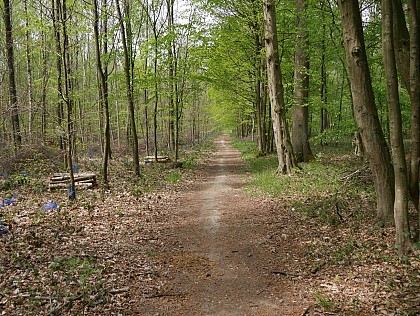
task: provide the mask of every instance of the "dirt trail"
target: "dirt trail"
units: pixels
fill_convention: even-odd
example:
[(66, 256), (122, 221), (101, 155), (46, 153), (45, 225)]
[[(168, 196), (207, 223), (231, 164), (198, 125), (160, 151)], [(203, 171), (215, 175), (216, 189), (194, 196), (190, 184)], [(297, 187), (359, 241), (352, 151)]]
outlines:
[(308, 305), (294, 294), (292, 278), (278, 276), (273, 270), (273, 265), (280, 254), (274, 250), (264, 246), (265, 242), (270, 236), (263, 214), (267, 207), (245, 194), (243, 190), (244, 178), (244, 166), (240, 159), (240, 154), (230, 146), (229, 139), (225, 134), (216, 140), (217, 151), (208, 167), (204, 181), (197, 184), (181, 198), (176, 212), (179, 219), (171, 232), (173, 247), (160, 258), (163, 265), (167, 265), (171, 271), (165, 287), (165, 293), (156, 298), (152, 305), (159, 306), (157, 313), (163, 315), (302, 315)]

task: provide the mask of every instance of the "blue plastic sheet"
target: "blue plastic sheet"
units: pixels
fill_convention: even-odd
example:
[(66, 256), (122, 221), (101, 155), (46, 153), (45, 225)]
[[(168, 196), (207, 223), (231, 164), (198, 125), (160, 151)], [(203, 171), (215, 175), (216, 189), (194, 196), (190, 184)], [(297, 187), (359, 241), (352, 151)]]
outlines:
[(14, 196), (13, 195), (11, 199), (7, 199), (7, 198), (2, 199), (2, 204), (0, 204), (0, 207), (4, 207), (12, 204), (15, 202), (16, 202), (16, 200)]
[(52, 201), (48, 201), (50, 202), (46, 202), (48, 203), (44, 205), (43, 209), (45, 210), (49, 210), (58, 209), (59, 207), (57, 203)]

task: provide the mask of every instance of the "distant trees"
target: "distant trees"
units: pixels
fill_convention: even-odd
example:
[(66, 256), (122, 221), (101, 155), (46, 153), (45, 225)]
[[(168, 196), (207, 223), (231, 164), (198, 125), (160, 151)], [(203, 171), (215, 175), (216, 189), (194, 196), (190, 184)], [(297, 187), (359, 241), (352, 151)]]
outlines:
[(355, 132), (360, 134), (373, 174), (377, 196), (377, 218), (382, 225), (398, 224), (397, 245), (408, 248), (410, 233), (407, 219), (408, 198), (418, 211), (417, 236), (420, 236), (419, 187), (420, 120), (419, 39), (419, 5), (417, 0), (399, 1), (383, 0), (380, 7), (376, 1), (365, 1), (362, 9), (357, 0), (332, 2), (289, 1), (271, 12), (274, 1), (241, 0), (197, 0), (191, 10), (183, 10), (184, 3), (176, 0), (157, 1), (153, 0), (125, 1), (95, 0), (91, 3), (61, 0), (22, 1), (22, 6), (11, 7), (9, 0), (3, 0), (3, 20), (0, 26), (1, 57), (0, 64), (0, 141), (4, 149), (10, 145), (17, 150), (22, 145), (54, 141), (59, 148), (68, 171), (80, 156), (100, 152), (102, 156), (102, 171), (104, 183), (108, 183), (107, 166), (113, 150), (131, 149), (130, 162), (134, 176), (140, 174), (140, 154), (170, 155), (177, 161), (182, 145), (192, 145), (211, 130), (233, 131), (240, 137), (256, 137), (261, 155), (279, 150), (279, 172), (291, 173), (297, 162), (306, 162), (313, 156), (312, 149), (317, 144), (325, 145), (351, 139)]
[[(407, 219), (407, 201), (404, 184), (409, 183), (409, 197), (418, 211), (419, 202), (418, 185), (420, 141), (419, 124), (419, 35), (418, 30), (419, 10), (417, 1), (408, 1), (404, 8), (401, 1), (383, 2), (381, 9), (375, 1), (367, 1), (361, 9), (358, 1), (339, 1), (338, 6), (324, 0), (316, 4), (300, 0), (290, 3), (282, 3), (282, 7), (275, 10), (277, 17), (277, 30), (266, 33), (267, 43), (277, 35), (278, 43), (272, 47), (261, 45), (261, 26), (269, 20), (267, 8), (274, 3), (251, 1), (228, 1), (206, 0), (203, 5), (216, 19), (208, 61), (209, 69), (207, 74), (214, 85), (209, 96), (216, 116), (225, 126), (229, 125), (242, 137), (256, 133), (261, 154), (270, 151), (270, 136), (279, 131), (276, 114), (284, 112), (286, 124), (292, 123), (291, 137), (294, 155), (297, 161), (307, 161), (312, 156), (309, 140), (323, 145), (349, 138), (356, 132), (360, 137), (372, 170), (377, 196), (377, 217), (380, 225), (402, 225), (397, 229), (396, 244), (403, 249), (409, 247), (410, 234)], [(410, 134), (409, 169), (404, 167), (406, 145), (401, 141)], [(277, 85), (277, 91), (266, 100), (267, 82), (270, 89)], [(387, 21), (385, 17), (392, 19), (392, 30), (382, 25), (383, 35), (379, 26)], [(287, 151), (288, 144), (275, 142), (279, 151)], [(407, 93), (401, 90), (396, 71), (397, 69)], [(276, 48), (278, 52), (278, 64), (270, 64), (275, 58), (273, 54)], [(275, 79), (271, 77), (275, 70), (279, 73), (281, 68), (282, 76)], [(271, 117), (266, 115), (269, 108), (274, 108)], [(285, 158), (279, 155), (280, 165)], [(267, 64), (262, 58), (267, 53)]]
[[(195, 10), (186, 11), (177, 1), (169, 0), (166, 7), (157, 1), (144, 0), (133, 2), (120, 0), (115, 2), (97, 0), (89, 4), (76, 0), (66, 7), (67, 18), (63, 20), (63, 0), (42, 0), (36, 3), (24, 0), (21, 7), (10, 8), (9, 0), (4, 0), (3, 18), (0, 28), (2, 48), (1, 55), (5, 57), (0, 63), (0, 110), (2, 114), (0, 141), (5, 147), (12, 143), (17, 149), (21, 144), (54, 143), (60, 148), (66, 168), (70, 170), (69, 151), (70, 146), (76, 162), (79, 155), (92, 155), (102, 151), (103, 162), (102, 171), (104, 183), (108, 182), (106, 171), (111, 150), (125, 150), (129, 145), (132, 150), (133, 174), (140, 174), (139, 155), (146, 154), (149, 149), (158, 154), (170, 155), (177, 159), (180, 144), (189, 146), (207, 133), (211, 126), (207, 113), (202, 111), (206, 101), (204, 88), (207, 83), (198, 79), (203, 68), (203, 59), (197, 56), (205, 52), (199, 48), (203, 41), (202, 28), (190, 26), (200, 20)], [(152, 129), (155, 135), (153, 142), (149, 139)], [(167, 72), (169, 64), (173, 72)], [(10, 86), (7, 95), (4, 89)], [(12, 35), (18, 38), (14, 43)], [(157, 31), (157, 41), (153, 31)], [(67, 36), (63, 33), (66, 26)], [(122, 137), (126, 131), (127, 138)]]

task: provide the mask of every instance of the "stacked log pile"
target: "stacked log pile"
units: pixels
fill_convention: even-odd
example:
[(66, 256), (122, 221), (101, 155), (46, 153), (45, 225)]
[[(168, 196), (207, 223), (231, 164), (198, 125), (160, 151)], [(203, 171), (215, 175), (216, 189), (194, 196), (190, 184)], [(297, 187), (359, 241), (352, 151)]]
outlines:
[[(76, 187), (85, 189), (94, 187), (96, 184), (96, 174), (92, 173), (74, 173), (74, 179)], [(70, 177), (69, 173), (54, 173), (50, 179), (49, 184), (49, 189), (51, 190), (63, 188), (68, 188), (70, 181)]]
[(171, 162), (171, 159), (169, 157), (165, 156), (156, 156), (158, 157), (152, 156), (147, 156), (144, 158), (145, 164), (156, 163), (154, 162), (163, 163), (167, 163)]

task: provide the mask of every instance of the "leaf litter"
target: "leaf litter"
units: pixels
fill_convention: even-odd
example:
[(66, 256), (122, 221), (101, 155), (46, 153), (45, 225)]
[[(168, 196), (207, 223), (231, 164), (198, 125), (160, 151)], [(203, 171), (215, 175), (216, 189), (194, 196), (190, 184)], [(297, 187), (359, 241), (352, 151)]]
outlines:
[[(121, 176), (110, 192), (99, 189), (78, 191), (78, 200), (70, 204), (62, 192), (35, 191), (24, 188), (15, 194), (20, 198), (0, 209), (2, 227), (8, 231), (0, 236), (0, 315), (121, 315), (130, 314), (149, 315), (170, 314), (198, 315), (201, 302), (190, 302), (195, 297), (188, 277), (179, 278), (179, 274), (188, 274), (198, 283), (214, 282), (225, 278), (238, 267), (232, 266), (227, 270), (217, 267), (214, 260), (192, 250), (213, 241), (188, 239), (188, 231), (194, 232), (203, 221), (185, 214), (185, 204), (200, 205), (194, 198), (198, 184), (212, 178), (212, 172), (207, 161), (194, 170), (183, 170), (180, 182), (154, 184), (152, 189), (146, 185), (140, 186), (127, 176)], [(245, 214), (239, 210), (221, 215), (227, 223), (234, 223), (244, 229), (241, 236), (244, 242), (224, 239), (219, 240), (228, 250), (227, 261), (237, 257), (248, 264), (250, 269), (261, 270), (263, 278), (255, 295), (275, 296), (276, 301), (288, 315), (418, 315), (420, 308), (420, 251), (416, 250), (402, 258), (393, 248), (393, 228), (382, 229), (375, 227), (373, 217), (360, 222), (345, 221), (336, 226), (289, 207), (288, 196), (284, 200), (261, 196), (249, 196), (240, 203), (250, 204), (252, 210)], [(260, 302), (247, 306), (250, 311), (264, 304)], [(345, 218), (352, 216), (350, 210), (341, 214)], [(48, 203), (56, 203), (57, 207), (45, 208)], [(267, 306), (265, 315), (274, 315)], [(235, 190), (241, 190), (241, 185), (235, 184)], [(231, 198), (231, 204), (238, 204), (237, 200)], [(157, 174), (170, 171), (157, 170)]]

